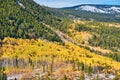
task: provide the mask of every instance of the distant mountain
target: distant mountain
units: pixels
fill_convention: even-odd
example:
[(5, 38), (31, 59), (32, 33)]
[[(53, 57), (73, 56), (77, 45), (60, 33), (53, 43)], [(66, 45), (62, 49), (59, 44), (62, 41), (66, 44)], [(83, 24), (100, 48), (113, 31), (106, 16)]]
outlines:
[(116, 5), (98, 5), (86, 4), (82, 4), (84, 5), (79, 5), (71, 7), (67, 7), (63, 9), (71, 9), (81, 11), (85, 11), (90, 12), (99, 13), (112, 14), (120, 13), (120, 6)]
[(93, 20), (105, 22), (120, 22), (120, 6), (116, 5), (101, 5), (87, 4), (83, 4), (81, 5), (80, 5), (69, 7), (60, 8), (62, 12), (63, 14), (64, 12), (64, 15), (68, 16), (70, 18), (74, 19), (89, 20)]

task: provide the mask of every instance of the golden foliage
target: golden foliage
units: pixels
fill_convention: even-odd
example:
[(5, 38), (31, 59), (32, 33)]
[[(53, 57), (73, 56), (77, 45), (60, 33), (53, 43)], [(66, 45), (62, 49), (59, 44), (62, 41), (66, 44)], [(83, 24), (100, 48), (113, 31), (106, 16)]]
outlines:
[(104, 57), (91, 52), (85, 49), (81, 48), (80, 47), (75, 45), (71, 43), (66, 43), (65, 45), (61, 45), (58, 43), (49, 42), (42, 40), (39, 39), (37, 40), (19, 39), (7, 38), (6, 38), (3, 40), (3, 44), (4, 43), (1, 49), (3, 50), (3, 56), (2, 54), (1, 59), (4, 58), (13, 58), (17, 56), (20, 59), (28, 60), (30, 58), (32, 61), (45, 60), (49, 62), (51, 61), (53, 56), (54, 56), (54, 62), (59, 62), (72, 61), (74, 60), (76, 62), (83, 62), (85, 64), (95, 66), (100, 66), (105, 68), (103, 69), (107, 69), (108, 65), (110, 68), (110, 69), (115, 70), (120, 70), (120, 63), (115, 61), (110, 58)]

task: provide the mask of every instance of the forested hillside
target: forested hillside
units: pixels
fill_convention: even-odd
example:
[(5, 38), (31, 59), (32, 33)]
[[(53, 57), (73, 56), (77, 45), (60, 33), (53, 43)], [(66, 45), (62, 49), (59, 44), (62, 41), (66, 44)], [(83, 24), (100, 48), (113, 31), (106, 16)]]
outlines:
[(100, 22), (102, 23), (98, 22), (88, 22), (90, 21), (86, 22), (82, 21), (85, 23), (81, 24), (75, 24), (77, 25), (75, 29), (76, 30), (80, 32), (87, 32), (92, 35), (92, 39), (91, 37), (88, 41), (91, 46), (95, 46), (100, 47), (105, 49), (109, 49), (115, 52), (118, 52), (120, 48), (120, 27), (116, 27), (116, 25), (114, 25), (114, 22), (112, 26), (110, 26), (110, 23), (105, 23), (107, 24)]
[(66, 19), (58, 18), (57, 16), (53, 16), (48, 12), (41, 6), (37, 4), (32, 0), (27, 0), (29, 1), (25, 0), (1, 0), (0, 11), (1, 14), (0, 15), (1, 19), (0, 17), (0, 38), (8, 37), (9, 35), (9, 37), (18, 38), (41, 38), (46, 39), (52, 41), (60, 41), (59, 37), (57, 37), (57, 35), (49, 29), (40, 23), (41, 21), (63, 31), (67, 28), (67, 26), (69, 23), (68, 19), (66, 24)]
[(104, 56), (109, 57), (119, 62), (120, 60), (120, 24), (118, 23), (110, 22), (112, 23), (108, 22), (107, 23), (105, 22), (90, 21), (78, 20), (74, 20), (74, 23), (70, 25), (70, 28), (68, 30), (68, 34), (74, 41), (78, 45), (82, 46), (87, 49), (91, 51), (91, 52), (95, 52), (100, 55)]
[[(0, 63), (2, 67), (5, 67), (5, 72), (10, 75), (11, 74), (13, 74), (14, 75), (16, 71), (21, 74), (22, 70), (26, 69), (26, 72), (29, 68), (29, 72), (32, 69), (39, 69), (39, 72), (43, 72), (47, 80), (47, 76), (49, 76), (50, 80), (55, 79), (64, 78), (64, 75), (66, 75), (68, 79), (71, 79), (79, 77), (82, 80), (84, 76), (82, 75), (90, 76), (97, 73), (97, 74), (101, 73), (104, 75), (105, 72), (106, 74), (107, 75), (112, 74), (119, 75), (120, 65), (120, 63), (113, 60), (113, 59), (100, 56), (90, 52), (90, 51), (87, 50), (75, 45), (71, 43), (67, 43), (63, 44), (48, 42), (38, 39), (39, 40), (17, 39), (10, 38), (6, 38), (1, 42), (5, 43), (1, 46), (4, 46), (0, 49), (1, 55), (0, 60), (3, 62), (0, 62)], [(63, 70), (64, 70), (63, 73), (59, 73)], [(36, 74), (40, 75), (39, 73)], [(97, 78), (97, 75), (96, 77), (93, 78)], [(72, 77), (70, 76), (71, 74), (72, 76)], [(87, 74), (82, 74), (85, 73)], [(42, 76), (41, 78), (43, 78)], [(48, 74), (50, 75), (47, 75)]]

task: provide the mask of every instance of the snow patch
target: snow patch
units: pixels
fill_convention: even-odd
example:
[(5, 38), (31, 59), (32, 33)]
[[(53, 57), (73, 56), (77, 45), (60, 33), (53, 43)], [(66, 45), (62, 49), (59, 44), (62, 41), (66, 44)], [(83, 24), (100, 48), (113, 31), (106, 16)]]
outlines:
[(18, 3), (22, 8), (26, 8), (25, 7), (22, 3), (18, 1)]
[(114, 79), (115, 77), (115, 75), (109, 74), (108, 77), (110, 79)]

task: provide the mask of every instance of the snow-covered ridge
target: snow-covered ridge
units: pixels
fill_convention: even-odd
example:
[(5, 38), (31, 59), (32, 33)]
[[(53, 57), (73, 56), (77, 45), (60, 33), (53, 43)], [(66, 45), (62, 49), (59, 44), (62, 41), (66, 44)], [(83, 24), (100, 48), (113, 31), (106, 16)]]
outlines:
[(113, 6), (109, 7), (105, 8), (107, 7), (98, 7), (90, 5), (81, 5), (83, 6), (76, 7), (75, 10), (79, 10), (92, 12), (97, 13), (110, 13), (108, 14), (113, 13), (120, 13), (120, 7)]
[(81, 6), (75, 9), (76, 10), (83, 10), (92, 12), (103, 13), (107, 13), (103, 10), (99, 9), (94, 6)]
[(112, 10), (117, 12), (120, 13), (120, 7), (116, 7), (112, 6), (114, 7), (108, 8), (108, 10)]

